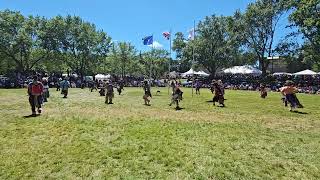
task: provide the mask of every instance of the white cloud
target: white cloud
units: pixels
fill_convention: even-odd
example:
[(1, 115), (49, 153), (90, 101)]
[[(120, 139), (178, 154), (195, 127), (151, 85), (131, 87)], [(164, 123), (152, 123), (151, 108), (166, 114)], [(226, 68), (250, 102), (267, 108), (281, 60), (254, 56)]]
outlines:
[(155, 42), (154, 40), (152, 45), (147, 45), (150, 47), (152, 47), (156, 49), (162, 49), (163, 47), (163, 45), (156, 41)]

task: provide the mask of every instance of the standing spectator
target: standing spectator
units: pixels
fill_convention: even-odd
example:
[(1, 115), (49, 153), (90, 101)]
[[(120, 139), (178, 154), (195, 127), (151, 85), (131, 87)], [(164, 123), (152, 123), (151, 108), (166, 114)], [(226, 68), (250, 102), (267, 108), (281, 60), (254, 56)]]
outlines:
[(47, 78), (43, 78), (42, 80), (43, 86), (43, 102), (48, 102), (47, 98), (49, 98), (49, 84)]
[(64, 96), (63, 98), (67, 98), (68, 92), (69, 86), (70, 88), (70, 83), (67, 79), (67, 77), (64, 78), (64, 79), (60, 84), (61, 89), (62, 93)]

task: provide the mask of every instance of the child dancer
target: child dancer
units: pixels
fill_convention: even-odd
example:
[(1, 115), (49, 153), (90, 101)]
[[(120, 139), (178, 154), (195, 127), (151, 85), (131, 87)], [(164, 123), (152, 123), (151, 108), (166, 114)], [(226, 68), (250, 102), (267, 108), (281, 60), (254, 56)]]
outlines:
[(172, 106), (173, 103), (176, 103), (176, 109), (180, 109), (179, 104), (179, 100), (180, 102), (183, 98), (182, 97), (183, 93), (179, 87), (179, 85), (176, 85), (173, 92), (171, 102), (169, 105), (170, 106)]
[(264, 84), (260, 84), (260, 97), (264, 99), (267, 97), (267, 93), (266, 86)]
[(152, 96), (151, 92), (150, 87), (147, 81), (144, 81), (143, 90), (144, 90), (144, 94), (143, 98), (145, 103), (145, 105), (150, 106), (150, 98), (152, 98)]
[(219, 102), (219, 105), (220, 103), (221, 107), (225, 107), (224, 100), (225, 100), (224, 97), (224, 88), (221, 80), (217, 81), (219, 82), (213, 82), (213, 87), (215, 95), (214, 94), (213, 100), (213, 104), (215, 107), (215, 102)]

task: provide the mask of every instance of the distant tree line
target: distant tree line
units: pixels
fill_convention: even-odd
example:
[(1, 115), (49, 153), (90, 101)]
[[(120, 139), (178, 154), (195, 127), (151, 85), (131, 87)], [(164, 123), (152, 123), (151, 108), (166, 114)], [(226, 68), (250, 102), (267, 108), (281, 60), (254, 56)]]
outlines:
[[(260, 68), (265, 76), (271, 60), (266, 57), (282, 56), (287, 63), (290, 71), (296, 71), (302, 68), (311, 68), (320, 72), (320, 33), (319, 29), (320, 23), (320, 2), (317, 0), (258, 0), (249, 4), (245, 12), (236, 11), (233, 16), (218, 16), (214, 15), (206, 17), (197, 24), (196, 30), (196, 36), (194, 40), (190, 40), (185, 37), (182, 32), (176, 32), (173, 44), (173, 50), (175, 50), (177, 55), (177, 59), (181, 61), (182, 69), (186, 70), (193, 66), (196, 68), (206, 68), (211, 74), (215, 74), (217, 70), (234, 65), (253, 64), (259, 63)], [(280, 30), (288, 33), (279, 41), (275, 39), (277, 30), (283, 18), (288, 18), (290, 24), (286, 27), (288, 31)], [(298, 42), (301, 38), (303, 42)]]
[[(212, 15), (206, 17), (196, 25), (196, 37), (192, 40), (188, 40), (182, 32), (177, 32), (174, 37), (172, 49), (176, 52), (176, 60), (172, 60), (166, 50), (156, 49), (145, 52), (140, 52), (131, 44), (127, 42), (112, 42), (111, 37), (105, 32), (96, 28), (94, 24), (87, 22), (76, 16), (57, 16), (50, 19), (38, 16), (23, 16), (20, 12), (7, 10), (0, 11), (0, 74), (9, 74), (13, 72), (19, 72), (23, 74), (29, 74), (34, 71), (57, 72), (74, 72), (81, 76), (102, 73), (109, 73), (121, 76), (130, 75), (141, 76), (141, 75), (159, 78), (165, 76), (170, 62), (172, 71), (186, 71), (192, 66), (197, 69), (205, 69), (214, 75), (219, 69), (235, 65), (254, 64), (258, 62), (261, 70), (266, 75), (270, 60), (266, 57), (279, 56), (284, 57), (292, 71), (299, 70), (299, 68), (312, 68), (316, 71), (320, 71), (320, 5), (318, 0), (259, 0), (249, 4), (244, 12), (236, 11), (233, 16), (220, 16)], [(288, 18), (290, 23), (287, 28), (291, 31), (279, 41), (275, 39), (277, 30), (280, 24), (280, 18)]]

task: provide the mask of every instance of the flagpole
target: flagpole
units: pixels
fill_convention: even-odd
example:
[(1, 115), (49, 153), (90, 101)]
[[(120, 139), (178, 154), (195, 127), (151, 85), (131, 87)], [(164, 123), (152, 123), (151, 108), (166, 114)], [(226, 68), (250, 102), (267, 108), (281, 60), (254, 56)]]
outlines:
[(153, 52), (154, 44), (153, 33), (152, 36), (152, 40), (151, 55), (150, 66), (150, 70), (149, 74), (150, 72), (149, 76), (150, 88), (151, 86), (151, 81), (152, 71), (152, 67), (153, 61), (152, 63), (153, 59)]
[(172, 39), (171, 38), (172, 34), (172, 30), (170, 28), (169, 41), (170, 41), (169, 44), (169, 49), (170, 47), (169, 53), (169, 57), (168, 72), (168, 96), (170, 93), (170, 79), (171, 65), (172, 51), (172, 41), (171, 43)]
[[(195, 44), (193, 44), (193, 48), (192, 52), (193, 50), (193, 56), (192, 67), (192, 69), (194, 64), (195, 58), (195, 53), (194, 55), (195, 51), (195, 47), (194, 49)], [(194, 84), (194, 73), (193, 71), (192, 78), (192, 96), (193, 98), (194, 90), (193, 92)], [(193, 40), (195, 40), (195, 19), (194, 21), (193, 36)]]

